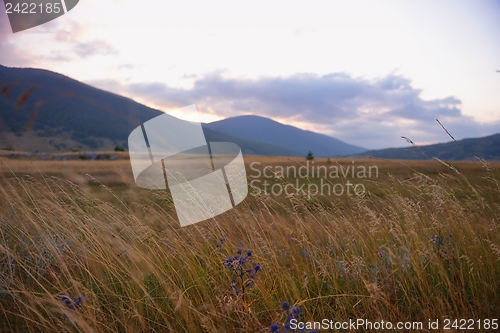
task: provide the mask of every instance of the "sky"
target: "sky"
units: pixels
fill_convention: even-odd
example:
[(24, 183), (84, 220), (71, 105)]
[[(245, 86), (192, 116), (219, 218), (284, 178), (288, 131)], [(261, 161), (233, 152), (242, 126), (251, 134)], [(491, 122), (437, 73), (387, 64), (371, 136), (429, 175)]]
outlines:
[(436, 121), (440, 121), (456, 139), (492, 135), (500, 131), (500, 0), (380, 1), (361, 0), (347, 1), (181, 1), (81, 0), (75, 8), (56, 20), (19, 33), (12, 33), (4, 7), (0, 7), (0, 64), (11, 67), (31, 67), (51, 70), (108, 91), (120, 94), (183, 119), (194, 120), (196, 115), (174, 111), (184, 106), (196, 103), (201, 121), (208, 122), (245, 114), (266, 116), (282, 123), (333, 136), (346, 142), (370, 149), (407, 146), (404, 136), (421, 145), (451, 140)]

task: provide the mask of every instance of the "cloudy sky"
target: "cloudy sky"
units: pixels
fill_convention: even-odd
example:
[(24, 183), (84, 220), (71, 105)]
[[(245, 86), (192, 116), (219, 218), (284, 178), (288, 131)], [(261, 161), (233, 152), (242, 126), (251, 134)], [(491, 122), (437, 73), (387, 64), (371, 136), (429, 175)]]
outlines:
[(201, 120), (207, 122), (244, 114), (254, 114), (272, 118), (280, 122), (323, 133), (366, 148), (398, 147), (408, 145), (400, 136), (405, 136), (420, 144), (450, 141), (435, 119), (439, 119), (456, 138), (484, 136), (500, 132), (500, 62), (500, 0), (452, 0), (407, 2), (399, 1), (255, 1), (81, 0), (74, 9), (55, 21), (13, 35), (3, 6), (0, 12), (0, 64), (12, 67), (34, 67), (52, 70), (103, 89), (118, 93), (181, 118), (193, 120), (195, 115), (175, 113), (175, 109), (193, 103), (197, 105)]

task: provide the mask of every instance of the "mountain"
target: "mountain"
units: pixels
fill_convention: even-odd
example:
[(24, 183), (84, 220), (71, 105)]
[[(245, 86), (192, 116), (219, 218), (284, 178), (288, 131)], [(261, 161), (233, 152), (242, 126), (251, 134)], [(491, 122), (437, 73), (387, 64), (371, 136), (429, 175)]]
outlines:
[[(0, 149), (9, 149), (31, 151), (107, 150), (112, 149), (116, 146), (126, 147), (129, 133), (141, 123), (165, 113), (148, 107), (127, 98), (95, 88), (60, 74), (46, 70), (27, 68), (10, 68), (0, 65)], [(234, 142), (240, 146), (244, 154), (293, 156), (298, 154), (295, 150), (286, 148), (270, 143), (264, 143), (232, 136), (204, 127), (204, 131), (207, 141), (219, 141)]]
[[(60, 74), (45, 70), (28, 68), (10, 68), (0, 65), (0, 149), (8, 149), (43, 152), (81, 150), (112, 150), (116, 146), (126, 147), (129, 133), (141, 123), (164, 113), (138, 103), (130, 99), (95, 88)], [(317, 156), (370, 156), (391, 159), (425, 159), (435, 157), (446, 160), (468, 160), (468, 155), (493, 160), (500, 160), (500, 134), (480, 138), (464, 139), (459, 141), (466, 153), (454, 142), (435, 144), (420, 147), (421, 151), (413, 147), (403, 148), (393, 148), (367, 151), (361, 147), (353, 146), (331, 137), (279, 123), (267, 118), (256, 116), (240, 116), (202, 125), (207, 141), (223, 141), (237, 143), (245, 154), (280, 156), (305, 156), (310, 149)]]
[[(23, 137), (39, 137), (42, 142), (44, 138), (52, 138), (52, 145), (47, 142), (49, 150), (63, 150), (73, 148), (99, 149), (107, 143), (124, 146), (129, 132), (138, 125), (139, 119), (144, 121), (159, 115), (160, 111), (152, 109), (128, 99), (90, 86), (56, 73), (45, 70), (26, 68), (8, 68), (0, 65), (0, 131), (11, 146), (19, 145), (27, 146)], [(65, 141), (78, 147), (65, 146)]]
[(500, 160), (500, 134), (493, 135), (479, 138), (470, 138), (457, 141), (463, 148), (459, 147), (456, 142), (452, 141), (451, 142), (420, 146), (419, 149), (414, 147), (400, 148), (392, 148), (377, 150), (370, 150), (358, 155), (375, 157), (389, 159), (407, 159), (422, 160), (436, 157), (442, 160), (466, 160), (470, 158), (474, 159), (477, 157), (488, 160)]
[(251, 115), (234, 117), (206, 124), (205, 127), (236, 137), (248, 140), (259, 141), (264, 143), (278, 145), (297, 152), (297, 156), (304, 156), (311, 150), (316, 157), (327, 157), (340, 156), (361, 153), (367, 150), (357, 146), (351, 145), (329, 136), (309, 131), (304, 130), (291, 126), (282, 124), (270, 119), (258, 116)]

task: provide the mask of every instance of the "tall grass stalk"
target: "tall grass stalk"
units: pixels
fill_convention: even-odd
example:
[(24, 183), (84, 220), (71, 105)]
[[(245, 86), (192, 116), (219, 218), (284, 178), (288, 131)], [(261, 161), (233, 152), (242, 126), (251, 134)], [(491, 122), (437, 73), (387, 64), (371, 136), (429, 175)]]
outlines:
[[(28, 176), (1, 178), (0, 198), (0, 331), (31, 332), (47, 331), (70, 332), (268, 332), (270, 323), (281, 321), (280, 305), (284, 299), (301, 306), (304, 320), (364, 318), (389, 321), (423, 321), (447, 318), (496, 318), (500, 313), (500, 194), (498, 171), (485, 163), (488, 173), (479, 186), (461, 172), (427, 174), (417, 173), (405, 180), (389, 177), (373, 184), (378, 190), (363, 197), (308, 198), (297, 196), (288, 198), (267, 196), (250, 197), (236, 209), (210, 220), (183, 228), (179, 227), (169, 192), (126, 191), (120, 194), (100, 184), (104, 192), (97, 192), (61, 179), (44, 175), (36, 179)], [(238, 248), (251, 249), (253, 259), (263, 268), (255, 279), (254, 286), (242, 300), (231, 288), (231, 274), (221, 263)], [(81, 308), (70, 308), (60, 298), (62, 294), (74, 299), (79, 295), (86, 296)], [(222, 235), (226, 235), (224, 243), (217, 245)]]

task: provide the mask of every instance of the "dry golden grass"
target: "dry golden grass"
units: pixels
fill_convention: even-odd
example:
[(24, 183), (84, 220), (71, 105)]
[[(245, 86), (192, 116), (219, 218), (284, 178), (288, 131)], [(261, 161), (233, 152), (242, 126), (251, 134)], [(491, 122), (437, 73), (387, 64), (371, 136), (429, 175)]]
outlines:
[[(447, 318), (498, 319), (500, 312), (500, 178), (498, 164), (455, 162), (448, 166), (438, 161), (422, 162), (408, 161), (356, 160), (355, 164), (378, 165), (379, 178), (365, 180), (368, 192), (363, 196), (275, 197), (271, 195), (250, 196), (235, 209), (209, 220), (183, 228), (178, 224), (170, 195), (167, 191), (140, 190), (134, 185), (128, 161), (52, 161), (0, 159), (0, 332), (268, 332), (272, 323), (283, 323), (284, 315), (279, 306), (284, 300), (301, 307), (303, 321), (327, 319), (338, 321), (359, 318), (389, 321), (423, 321)], [(262, 265), (262, 271), (256, 274), (255, 288), (247, 289), (244, 299), (231, 289), (231, 272), (221, 264), (225, 258), (233, 256), (237, 248), (253, 250), (253, 262)], [(258, 160), (262, 166), (304, 164), (304, 159), (245, 157), (247, 165)], [(87, 297), (81, 308), (72, 310), (59, 299), (61, 295)], [(350, 165), (352, 160), (331, 160), (331, 164)], [(221, 236), (226, 235), (226, 243), (219, 245)], [(317, 166), (327, 161), (316, 159)]]

